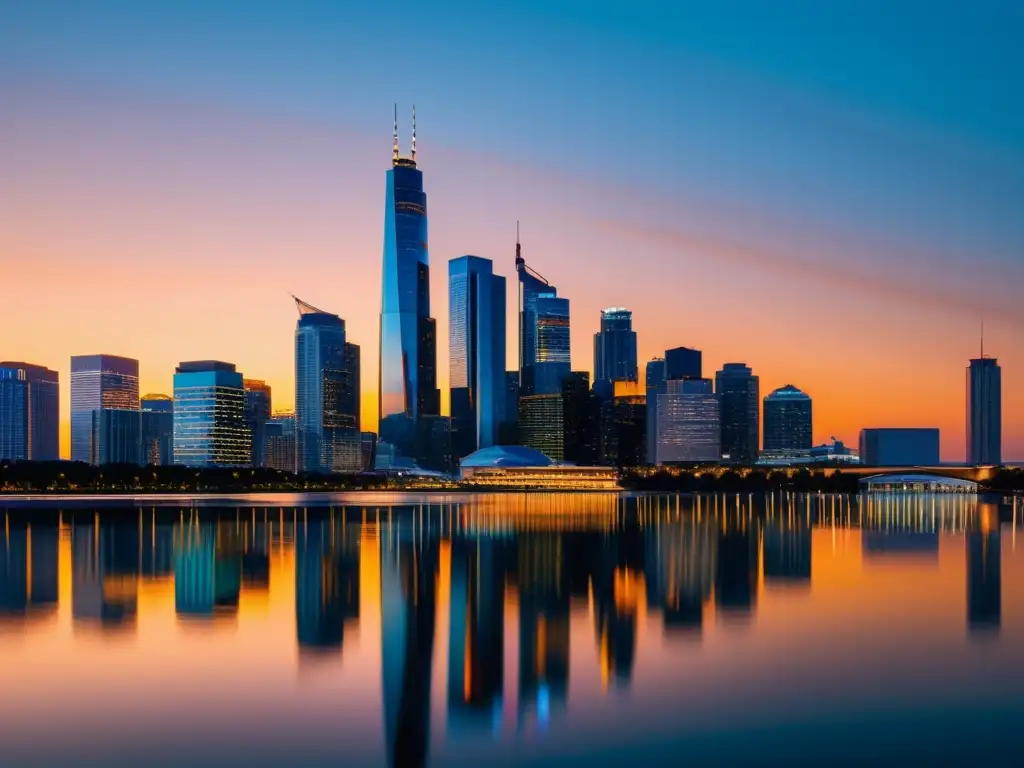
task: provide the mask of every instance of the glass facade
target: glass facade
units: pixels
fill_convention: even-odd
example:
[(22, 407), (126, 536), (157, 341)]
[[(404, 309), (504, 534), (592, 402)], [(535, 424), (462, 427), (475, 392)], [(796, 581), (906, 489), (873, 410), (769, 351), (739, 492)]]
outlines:
[(44, 461), (54, 461), (59, 459), (59, 376), (57, 372), (42, 366), (16, 362), (0, 362), (0, 459)]
[(290, 472), (296, 472), (296, 453), (295, 416), (291, 413), (277, 413), (266, 423), (265, 427), (267, 438), (267, 467), (276, 470)]
[(658, 402), (658, 396), (665, 392), (666, 372), (666, 366), (664, 358), (655, 358), (647, 363), (645, 384), (646, 392), (646, 398), (645, 463), (654, 464), (656, 455)]
[(427, 431), (419, 425), (421, 417), (440, 414), (440, 398), (436, 375), (436, 322), (430, 315), (427, 222), (427, 201), (423, 186), (423, 175), (413, 159), (400, 157), (396, 150), (392, 168), (387, 171), (380, 327), (379, 393), (380, 438), (396, 446), (400, 455), (420, 459), (430, 448), (422, 442)]
[(564, 461), (564, 403), (562, 393), (555, 394), (531, 395), (521, 396), (519, 400), (518, 425), (520, 444), (539, 451), (554, 461)]
[(92, 411), (93, 423), (93, 445), (97, 464), (141, 464), (141, 414), (139, 410), (127, 409), (104, 408)]
[(919, 466), (937, 466), (940, 462), (940, 430), (936, 428), (870, 428), (861, 430), (859, 441), (859, 455), (861, 463), (868, 466), (910, 467)]
[(504, 277), (494, 275), (492, 261), (474, 256), (464, 256), (449, 261), (449, 363), (453, 453), (457, 460), (480, 448), (498, 444), (499, 430), (505, 418), (505, 302), (506, 286)]
[(173, 465), (173, 398), (162, 394), (148, 394), (141, 399), (141, 440), (140, 463), (147, 465), (162, 466)]
[(760, 408), (759, 379), (747, 365), (740, 363), (726, 363), (716, 375), (716, 392), (719, 398), (721, 413), (721, 448), (723, 458), (733, 463), (752, 464), (757, 460), (759, 441)]
[(272, 407), (272, 396), (271, 387), (261, 380), (249, 379), (244, 379), (245, 403), (244, 416), (246, 424), (250, 432), (251, 444), (250, 465), (254, 467), (266, 467), (266, 423), (270, 418)]
[(570, 311), (569, 300), (552, 295), (540, 295), (536, 301), (536, 363), (552, 362), (570, 364)]
[(174, 376), (174, 404), (173, 417), (174, 463), (194, 467), (245, 466), (249, 463), (251, 448), (250, 434), (244, 420), (245, 398), (242, 374), (236, 371), (233, 364), (216, 361), (181, 362)]
[(665, 352), (666, 380), (674, 380), (692, 378), (698, 379), (703, 377), (702, 362), (702, 351), (685, 347), (678, 347)]
[(637, 349), (637, 335), (632, 329), (632, 314), (630, 310), (622, 308), (609, 308), (601, 311), (600, 330), (594, 337), (594, 381), (638, 381)]
[[(296, 406), (295, 414), (296, 434), (296, 461), (299, 472), (359, 472), (362, 465), (357, 413), (358, 407), (354, 400), (355, 387), (346, 354), (345, 324), (339, 316), (321, 311), (299, 302), (300, 315), (295, 336)], [(350, 356), (359, 352), (354, 344), (349, 351)]]
[(967, 373), (967, 463), (974, 465), (1002, 465), (1001, 369), (995, 358), (983, 357), (971, 360)]
[(812, 426), (813, 422), (812, 401), (808, 395), (791, 384), (775, 390), (764, 399), (763, 430), (763, 448), (765, 452), (778, 452), (809, 451), (812, 447)]
[(666, 381), (664, 394), (659, 394), (656, 440), (655, 464), (717, 462), (721, 459), (719, 401), (713, 390), (712, 382), (708, 379), (682, 379)]
[(125, 410), (139, 410), (138, 360), (103, 354), (97, 355), (73, 356), (71, 360), (71, 460), (99, 464), (99, 456), (94, 446), (93, 411), (106, 408)]

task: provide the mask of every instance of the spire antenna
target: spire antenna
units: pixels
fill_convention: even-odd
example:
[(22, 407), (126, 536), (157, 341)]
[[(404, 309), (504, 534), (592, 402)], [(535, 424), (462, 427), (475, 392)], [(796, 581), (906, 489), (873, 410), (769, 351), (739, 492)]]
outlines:
[(515, 262), (518, 271), (524, 262), (521, 255), (520, 232), (520, 223), (517, 219), (516, 251)]
[(984, 346), (984, 318), (981, 319), (980, 344), (981, 348), (980, 352), (980, 356), (983, 361), (985, 359)]
[(399, 159), (399, 140), (398, 127), (397, 106), (397, 102), (394, 105), (394, 122), (393, 145), (393, 163)]
[(415, 162), (416, 154), (416, 109), (414, 104), (412, 107), (412, 129), (411, 152), (411, 159)]

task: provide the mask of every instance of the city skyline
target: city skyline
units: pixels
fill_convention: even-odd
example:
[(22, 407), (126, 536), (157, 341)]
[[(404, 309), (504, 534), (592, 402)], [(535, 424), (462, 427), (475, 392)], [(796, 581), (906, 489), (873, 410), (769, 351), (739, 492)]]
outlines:
[[(53, 55), (42, 48), (41, 23), (31, 8), (5, 12), (23, 34), (0, 45), (0, 95), (17, 106), (19, 121), (0, 123), (0, 159), (14, 181), (0, 192), (0, 256), (15, 263), (0, 310), (6, 358), (47, 366), (61, 377), (61, 455), (68, 456), (70, 357), (99, 351), (140, 360), (139, 390), (170, 393), (174, 366), (180, 360), (225, 359), (272, 386), (279, 409), (293, 402), (291, 292), (339, 311), (363, 351), (363, 428), (375, 429), (380, 232), (379, 198), (392, 100), (419, 105), (422, 164), (429, 177), (434, 272), (452, 257), (471, 252), (492, 260), (507, 284), (506, 307), (515, 307), (513, 225), (521, 219), (524, 253), (572, 301), (572, 370), (592, 370), (592, 340), (603, 307), (632, 309), (641, 366), (661, 350), (682, 344), (704, 350), (706, 372), (737, 359), (748, 363), (767, 393), (791, 381), (815, 399), (815, 444), (834, 436), (855, 445), (861, 427), (940, 426), (944, 461), (964, 459), (964, 367), (977, 348), (977, 321), (985, 315), (987, 346), (1004, 371), (1003, 454), (1007, 461), (1024, 460), (1024, 401), (1019, 388), (1024, 362), (1016, 356), (1024, 317), (1010, 288), (1020, 283), (1022, 234), (1014, 216), (1024, 170), (1012, 128), (1022, 113), (983, 85), (998, 55), (975, 57), (944, 103), (894, 58), (899, 47), (888, 33), (871, 56), (873, 67), (890, 66), (906, 101), (893, 103), (891, 86), (841, 70), (804, 70), (765, 46), (742, 55), (711, 34), (708, 51), (688, 31), (680, 57), (715, 62), (703, 75), (664, 75), (670, 103), (637, 111), (635, 123), (606, 115), (593, 89), (584, 89), (544, 117), (500, 94), (539, 83), (542, 71), (533, 67), (480, 93), (484, 100), (468, 112), (438, 89), (456, 90), (463, 77), (443, 60), (410, 81), (405, 65), (388, 64), (364, 86), (344, 86), (345, 107), (303, 56), (286, 73), (306, 86), (289, 99), (274, 83), (257, 88), (251, 75), (226, 69), (205, 88), (189, 70), (178, 80), (159, 74), (167, 44), (99, 53), (107, 34), (69, 7), (82, 32)], [(651, 15), (640, 9), (621, 56), (610, 56), (626, 79), (641, 76), (666, 50), (638, 51), (642, 40), (659, 41)], [(437, 360), (447, 358), (447, 286), (435, 273), (429, 299), (438, 330)], [(595, 64), (626, 114), (636, 98), (616, 87), (611, 64)], [(825, 13), (818, 9), (794, 33), (805, 49)], [(771, 116), (780, 121), (768, 139), (738, 128)], [(516, 323), (507, 317), (507, 366), (515, 368)], [(121, 22), (127, 29), (147, 28), (145, 11), (128, 11)], [(438, 365), (442, 410), (447, 412), (447, 369)], [(251, 63), (256, 50), (236, 41), (229, 48)], [(275, 12), (261, 7), (244, 24), (266, 23)], [(951, 22), (937, 11), (925, 41)], [(661, 127), (679, 125), (671, 147), (663, 148)], [(910, 41), (930, 70), (947, 69)], [(114, 74), (116, 64), (137, 63), (133, 77)], [(863, 50), (850, 38), (841, 38), (837, 51)], [(586, 41), (604, 34), (592, 24), (579, 32)], [(178, 43), (189, 34), (172, 28), (167, 39)], [(535, 99), (550, 105), (550, 89), (541, 87)], [(671, 181), (654, 178), (666, 168), (678, 170)], [(540, 11), (531, 8), (517, 24), (527, 25)], [(928, 369), (928, 391), (922, 396), (919, 375)], [(317, 52), (323, 39), (305, 27)], [(367, 57), (365, 44), (344, 56)], [(216, 327), (202, 307), (216, 307)], [(721, 22), (702, 16), (704, 30)]]

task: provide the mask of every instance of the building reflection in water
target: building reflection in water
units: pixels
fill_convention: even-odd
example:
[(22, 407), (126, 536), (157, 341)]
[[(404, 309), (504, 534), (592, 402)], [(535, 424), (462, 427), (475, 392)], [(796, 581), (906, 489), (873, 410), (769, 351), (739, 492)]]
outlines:
[(180, 618), (211, 618), (216, 615), (231, 616), (237, 614), (242, 578), (241, 536), (234, 520), (214, 521), (202, 521), (194, 517), (179, 528), (176, 539), (175, 570), (175, 609)]
[(786, 519), (780, 517), (765, 523), (763, 537), (763, 565), (765, 582), (769, 585), (774, 583), (783, 584), (810, 585), (812, 562), (811, 530), (801, 517)]
[(515, 542), (515, 579), (519, 601), (519, 656), (517, 712), (520, 728), (532, 715), (541, 726), (546, 726), (552, 715), (564, 711), (567, 705), (569, 675), (570, 599), (564, 536), (550, 532), (524, 533)]
[(72, 576), (72, 614), (77, 626), (98, 623), (102, 628), (111, 629), (134, 627), (137, 609), (142, 544), (139, 520), (133, 517), (114, 517), (104, 520), (98, 513), (91, 522), (76, 520), (71, 528)]
[(245, 539), (242, 560), (242, 587), (248, 590), (269, 591), (270, 585), (270, 566), (271, 524), (261, 516), (258, 520), (254, 509), (250, 525), (246, 525), (243, 535)]
[(503, 689), (505, 590), (505, 538), (456, 535), (451, 542), (448, 692), (448, 730), (490, 730), (500, 727)]
[(56, 609), (58, 600), (59, 533), (58, 522), (55, 517), (52, 521), (40, 521), (33, 523), (6, 520), (0, 545), (0, 616), (33, 616), (50, 614)]
[(295, 544), (295, 603), (297, 634), (300, 647), (310, 649), (329, 649), (342, 647), (345, 623), (359, 619), (359, 529), (357, 525), (348, 525), (333, 518), (326, 520), (311, 520), (297, 529)]
[(646, 571), (647, 605), (649, 611), (662, 611), (665, 632), (671, 636), (700, 633), (703, 623), (704, 604), (710, 599), (714, 579), (717, 541), (713, 528), (706, 522), (698, 522), (692, 515), (675, 517), (646, 524)]
[[(382, 676), (386, 747), (389, 766), (420, 766), (426, 764), (429, 745), (429, 723), (432, 661), (434, 649), (440, 536), (438, 532), (406, 519), (388, 522), (381, 529), (381, 568)], [(434, 519), (427, 509), (427, 519)], [(422, 514), (412, 518), (422, 521)]]
[(757, 596), (760, 546), (757, 520), (752, 518), (726, 516), (717, 532), (717, 550), (714, 591), (716, 605), (724, 614), (739, 617), (747, 617), (753, 612)]
[(968, 629), (973, 632), (985, 632), (996, 631), (1000, 628), (1002, 608), (1001, 593), (1001, 538), (998, 506), (990, 503), (981, 503), (979, 509), (977, 528), (968, 532), (966, 545), (967, 565), (967, 617)]

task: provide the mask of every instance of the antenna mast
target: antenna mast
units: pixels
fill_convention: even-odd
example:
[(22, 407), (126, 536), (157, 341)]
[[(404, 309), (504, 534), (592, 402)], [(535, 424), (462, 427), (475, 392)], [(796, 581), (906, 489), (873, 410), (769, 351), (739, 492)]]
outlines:
[(411, 152), (411, 159), (415, 162), (416, 154), (416, 113), (415, 104), (412, 107), (412, 129)]
[(398, 130), (397, 107), (397, 102), (394, 105), (394, 121), (393, 144), (393, 162), (397, 162), (399, 158), (399, 139)]

